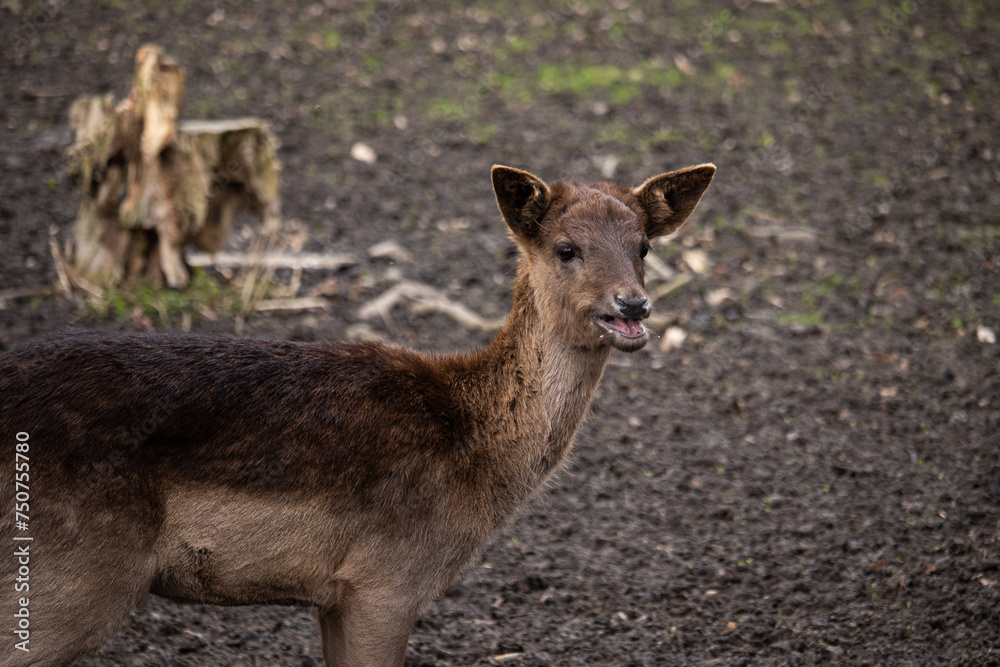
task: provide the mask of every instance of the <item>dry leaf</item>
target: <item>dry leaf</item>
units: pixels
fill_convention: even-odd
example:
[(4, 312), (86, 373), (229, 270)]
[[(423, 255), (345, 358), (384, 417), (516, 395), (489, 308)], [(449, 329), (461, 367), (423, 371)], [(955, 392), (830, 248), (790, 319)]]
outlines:
[(362, 142), (358, 142), (353, 145), (350, 152), (351, 157), (356, 160), (369, 164), (373, 164), (377, 158), (375, 151), (368, 145)]
[(682, 252), (682, 258), (691, 270), (698, 275), (707, 275), (709, 268), (709, 261), (707, 253), (703, 250), (699, 249), (690, 249)]
[(730, 288), (725, 287), (708, 292), (705, 296), (705, 301), (709, 306), (714, 308), (719, 306), (726, 301), (735, 299), (735, 293)]
[(686, 332), (681, 327), (673, 326), (667, 329), (664, 333), (660, 347), (661, 351), (668, 352), (680, 348), (687, 336)]

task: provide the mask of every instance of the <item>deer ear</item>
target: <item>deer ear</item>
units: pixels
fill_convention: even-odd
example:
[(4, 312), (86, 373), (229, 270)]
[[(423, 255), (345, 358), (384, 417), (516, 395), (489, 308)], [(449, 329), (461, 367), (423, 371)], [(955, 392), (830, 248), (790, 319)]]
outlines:
[(711, 182), (717, 168), (711, 164), (703, 164), (659, 175), (649, 179), (633, 191), (638, 198), (647, 215), (646, 234), (650, 238), (671, 233), (679, 229), (693, 211)]
[(540, 179), (525, 171), (495, 164), (491, 171), (492, 182), (499, 209), (504, 220), (516, 237), (530, 238), (536, 237), (540, 229), (540, 223), (550, 204), (550, 192), (548, 186)]

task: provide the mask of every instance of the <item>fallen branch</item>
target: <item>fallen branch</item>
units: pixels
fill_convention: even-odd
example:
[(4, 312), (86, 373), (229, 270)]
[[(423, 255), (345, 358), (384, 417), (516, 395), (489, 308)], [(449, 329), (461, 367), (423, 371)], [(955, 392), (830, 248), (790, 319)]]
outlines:
[(359, 310), (359, 318), (370, 319), (376, 316), (387, 318), (389, 312), (400, 300), (407, 299), (414, 301), (414, 310), (418, 312), (437, 311), (446, 315), (467, 328), (488, 331), (496, 330), (502, 325), (503, 319), (489, 320), (447, 297), (440, 291), (426, 284), (409, 281), (403, 281), (394, 286)]
[(48, 287), (33, 287), (29, 288), (15, 288), (4, 290), (0, 290), (0, 310), (7, 308), (7, 301), (27, 297), (44, 296), (49, 296), (52, 292), (52, 288)]
[(321, 309), (325, 309), (329, 306), (329, 302), (325, 299), (317, 297), (299, 297), (301, 298), (278, 299), (270, 299), (261, 301), (256, 304), (254, 308), (257, 311), (296, 310)]
[(344, 253), (335, 254), (317, 253), (286, 254), (282, 253), (258, 254), (223, 252), (212, 254), (201, 252), (191, 252), (187, 258), (188, 264), (193, 267), (235, 268), (254, 267), (300, 269), (324, 269), (335, 270), (358, 263), (356, 256)]

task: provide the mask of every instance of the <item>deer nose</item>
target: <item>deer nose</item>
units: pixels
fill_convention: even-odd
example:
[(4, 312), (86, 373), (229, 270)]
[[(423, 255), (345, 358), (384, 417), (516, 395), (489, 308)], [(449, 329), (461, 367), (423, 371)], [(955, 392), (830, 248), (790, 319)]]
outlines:
[(625, 298), (619, 295), (615, 295), (614, 299), (621, 313), (627, 319), (642, 319), (648, 316), (650, 309), (648, 305), (648, 298), (644, 297), (636, 299)]

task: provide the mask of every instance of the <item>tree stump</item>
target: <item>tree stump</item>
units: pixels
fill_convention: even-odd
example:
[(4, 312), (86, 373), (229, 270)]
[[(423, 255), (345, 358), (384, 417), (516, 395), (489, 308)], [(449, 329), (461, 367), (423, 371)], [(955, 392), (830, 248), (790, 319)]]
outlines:
[(246, 208), (261, 217), (267, 233), (280, 227), (279, 184), (280, 165), (276, 156), (277, 142), (265, 121), (254, 118), (214, 121), (178, 121), (183, 85), (183, 70), (157, 46), (145, 45), (137, 52), (134, 85), (128, 97), (115, 105), (111, 95), (80, 97), (70, 109), (70, 123), (76, 138), (69, 150), (70, 173), (79, 178), (81, 201), (70, 242), (71, 261), (77, 276), (103, 288), (139, 275), (147, 275), (155, 285), (185, 288), (191, 274), (182, 253), (189, 242), (212, 254), (223, 247), (231, 231), (234, 214)]

